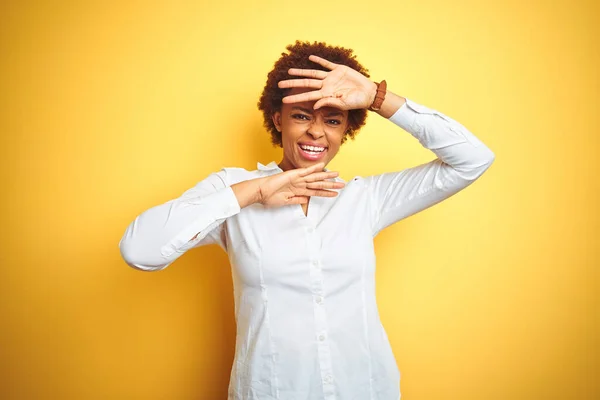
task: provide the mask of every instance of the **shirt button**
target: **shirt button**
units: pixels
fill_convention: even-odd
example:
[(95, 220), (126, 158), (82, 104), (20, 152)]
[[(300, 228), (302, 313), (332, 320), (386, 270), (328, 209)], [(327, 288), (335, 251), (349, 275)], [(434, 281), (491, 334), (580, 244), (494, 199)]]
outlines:
[(312, 263), (315, 267), (318, 267), (318, 261), (317, 260), (313, 260)]
[(325, 382), (328, 383), (330, 383), (332, 380), (333, 379), (331, 375), (327, 375), (325, 378)]
[(319, 296), (316, 298), (316, 302), (319, 304), (321, 304), (323, 300), (323, 297)]
[(325, 335), (321, 334), (320, 336), (319, 334), (319, 339), (320, 341), (324, 341), (325, 339)]
[(307, 230), (308, 233), (313, 233), (314, 229), (311, 227), (310, 226)]

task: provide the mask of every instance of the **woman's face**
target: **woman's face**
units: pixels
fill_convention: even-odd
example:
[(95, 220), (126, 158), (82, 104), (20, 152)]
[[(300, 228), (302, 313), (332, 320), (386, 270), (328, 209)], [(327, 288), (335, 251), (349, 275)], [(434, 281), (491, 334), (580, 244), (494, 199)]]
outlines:
[[(317, 101), (307, 101), (309, 102), (282, 103), (281, 110), (274, 113), (272, 118), (276, 128), (282, 133), (283, 159), (279, 165), (284, 171), (291, 169), (308, 167), (322, 161), (327, 165), (333, 158), (339, 150), (344, 133), (348, 125), (348, 111), (330, 107), (322, 107), (317, 110), (313, 110), (313, 106)], [(315, 90), (311, 88), (292, 88), (288, 95), (292, 95)]]

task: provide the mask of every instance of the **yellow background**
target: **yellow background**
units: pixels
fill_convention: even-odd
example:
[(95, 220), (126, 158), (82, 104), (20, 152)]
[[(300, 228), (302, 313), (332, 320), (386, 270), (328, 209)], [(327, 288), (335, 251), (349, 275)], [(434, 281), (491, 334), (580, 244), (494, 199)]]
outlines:
[[(592, 1), (527, 2), (433, 1), (264, 1), (239, 3), (150, 1), (26, 2), (14, 1), (0, 5), (1, 251), (0, 399), (225, 399), (235, 340), (231, 272), (226, 254), (216, 245), (193, 249), (164, 271), (148, 274), (128, 267), (121, 258), (117, 245), (127, 225), (142, 211), (176, 197), (223, 165), (256, 169), (256, 162), (280, 161), (282, 151), (271, 146), (256, 104), (270, 68), (289, 42), (315, 40), (352, 48), (375, 80), (386, 79), (390, 90), (459, 120), (494, 151), (497, 159), (480, 180), (452, 198), (386, 229), (376, 239), (379, 309), (402, 374), (402, 400), (599, 399), (599, 163), (598, 157), (600, 72), (598, 6)], [(346, 143), (329, 167), (346, 179), (408, 168), (434, 157), (407, 133), (373, 113), (355, 141)]]

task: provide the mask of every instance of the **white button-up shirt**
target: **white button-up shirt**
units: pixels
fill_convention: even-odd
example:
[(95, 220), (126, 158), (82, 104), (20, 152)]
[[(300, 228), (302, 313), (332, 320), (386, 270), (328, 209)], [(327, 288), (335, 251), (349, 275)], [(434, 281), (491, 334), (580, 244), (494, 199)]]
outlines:
[(229, 382), (228, 400), (400, 400), (400, 372), (378, 312), (375, 291), (375, 259), (373, 239), (385, 227), (436, 204), (470, 185), (491, 165), (495, 157), (492, 151), (461, 124), (440, 112), (406, 99), (405, 103), (388, 119), (411, 134), (438, 157), (432, 161), (404, 170), (363, 177), (356, 176), (334, 197), (311, 197), (306, 216), (300, 204), (269, 208), (257, 203), (241, 209), (230, 185), (243, 181), (283, 172), (274, 161), (266, 166), (258, 162), (257, 170), (249, 171), (243, 168), (225, 168), (208, 176), (177, 198), (144, 211), (128, 226), (119, 244), (122, 256), (131, 267), (148, 271), (163, 270), (188, 250), (202, 245), (217, 244), (227, 252), (232, 267), (237, 331), (234, 358)]

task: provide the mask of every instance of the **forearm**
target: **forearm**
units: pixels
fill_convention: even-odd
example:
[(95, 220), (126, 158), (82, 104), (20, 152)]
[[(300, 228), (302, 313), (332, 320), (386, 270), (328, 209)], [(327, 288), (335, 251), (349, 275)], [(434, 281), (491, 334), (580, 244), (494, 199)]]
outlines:
[(214, 229), (218, 229), (227, 218), (236, 214), (240, 211), (239, 200), (234, 190), (230, 187), (226, 169), (211, 174), (191, 188), (187, 190), (179, 197), (149, 209), (138, 215), (128, 226), (119, 244), (122, 255), (125, 261), (134, 268), (145, 270), (158, 270), (166, 267), (192, 246), (202, 245), (218, 242), (217, 235), (209, 235)]
[(385, 98), (379, 110), (375, 112), (385, 118), (389, 118), (405, 103), (406, 99), (394, 93), (389, 90), (386, 90)]
[(201, 185), (201, 189), (192, 188), (180, 197), (149, 209), (141, 213), (128, 226), (119, 244), (122, 256), (127, 263), (135, 268), (145, 270), (157, 270), (165, 268), (182, 254), (186, 249), (191, 237), (202, 239), (227, 218), (239, 212), (238, 202), (235, 195), (229, 187), (213, 189), (209, 192), (206, 185)]
[[(401, 170), (372, 176), (367, 179), (367, 185), (372, 189), (374, 202), (377, 206), (373, 221), (373, 236), (382, 229), (396, 222), (436, 204), (469, 186), (487, 170), (494, 160), (495, 155), (484, 143), (460, 123), (437, 110), (430, 108), (406, 98), (399, 108), (388, 119), (418, 140), (423, 147), (429, 149), (438, 157), (434, 160)], [(394, 96), (389, 104), (399, 104)]]
[(475, 180), (492, 162), (494, 158), (494, 153), (478, 138), (462, 124), (437, 110), (425, 106), (405, 98), (400, 108), (396, 110), (389, 120), (409, 133), (419, 141), (421, 145), (435, 153), (441, 161), (453, 168), (464, 179)]
[[(231, 185), (231, 188), (238, 202), (241, 209), (248, 206), (260, 201), (260, 183), (263, 178), (253, 179), (244, 181)], [(192, 240), (196, 239), (199, 233), (191, 239)]]

